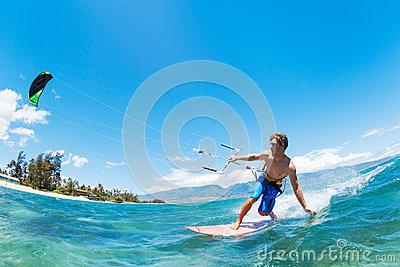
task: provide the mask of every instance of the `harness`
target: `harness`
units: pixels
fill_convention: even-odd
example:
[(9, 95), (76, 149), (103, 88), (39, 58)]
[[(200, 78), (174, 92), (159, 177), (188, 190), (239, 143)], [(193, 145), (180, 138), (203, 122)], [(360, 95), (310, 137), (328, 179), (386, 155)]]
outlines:
[[(271, 177), (266, 173), (264, 172), (263, 174), (264, 178), (270, 186), (271, 186), (279, 192), (279, 195), (278, 193), (277, 197), (281, 195), (284, 191), (286, 186), (286, 178), (284, 178), (280, 180), (276, 180)], [(285, 180), (285, 184), (283, 190), (278, 186), (282, 186), (283, 180)]]
[[(286, 188), (286, 175), (283, 179), (277, 180), (268, 175), (267, 164), (265, 163), (262, 169), (264, 169), (263, 170), (262, 174), (268, 183), (270, 185), (280, 193), (277, 196), (277, 197), (283, 194), (283, 193)], [(283, 188), (283, 190), (281, 189), (283, 181), (285, 181)], [(280, 185), (281, 187), (279, 187)]]
[[(261, 172), (263, 177), (267, 182), (267, 183), (279, 192), (280, 193), (276, 196), (278, 197), (281, 195), (282, 195), (286, 188), (286, 177), (282, 179), (278, 180), (276, 180), (269, 176), (266, 171), (258, 169), (257, 171)], [(256, 180), (257, 180), (257, 172), (253, 169), (251, 170)], [(284, 180), (283, 191), (281, 188), (282, 186)], [(279, 187), (280, 185), (281, 187)]]

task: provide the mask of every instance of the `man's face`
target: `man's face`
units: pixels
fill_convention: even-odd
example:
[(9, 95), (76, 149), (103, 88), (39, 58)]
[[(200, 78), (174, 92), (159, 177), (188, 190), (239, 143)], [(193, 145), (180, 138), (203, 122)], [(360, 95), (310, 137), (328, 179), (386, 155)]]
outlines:
[(277, 152), (281, 153), (283, 152), (283, 148), (285, 148), (275, 139), (277, 138), (275, 138), (270, 141), (270, 148), (272, 152), (272, 154), (276, 154)]

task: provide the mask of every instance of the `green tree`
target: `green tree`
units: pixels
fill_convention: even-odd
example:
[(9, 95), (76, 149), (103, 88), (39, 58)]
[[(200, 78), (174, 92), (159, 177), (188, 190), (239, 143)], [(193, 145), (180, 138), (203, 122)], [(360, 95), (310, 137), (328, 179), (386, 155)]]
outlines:
[(28, 167), (29, 171), (27, 178), (27, 182), (35, 189), (43, 189), (47, 190), (52, 191), (61, 185), (61, 162), (62, 155), (58, 154), (53, 155), (52, 153), (44, 154), (43, 153), (38, 155), (36, 159), (31, 160)]
[(65, 186), (69, 195), (75, 195), (75, 189), (79, 188), (79, 183), (75, 180), (73, 180), (70, 178), (69, 177), (66, 183), (66, 186)]
[(26, 156), (23, 151), (21, 151), (18, 153), (18, 157), (16, 161), (13, 158), (9, 164), (7, 164), (7, 168), (9, 169), (9, 175), (13, 177), (17, 178), (21, 181), (19, 182), (22, 183), (27, 173), (27, 164), (26, 159), (25, 161)]

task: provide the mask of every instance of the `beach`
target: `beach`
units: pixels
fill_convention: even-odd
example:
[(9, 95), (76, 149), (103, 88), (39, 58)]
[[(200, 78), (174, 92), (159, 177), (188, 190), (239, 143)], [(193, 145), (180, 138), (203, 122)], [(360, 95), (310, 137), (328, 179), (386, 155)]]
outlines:
[(2, 180), (0, 180), (0, 187), (3, 187), (27, 193), (45, 196), (58, 199), (62, 199), (78, 201), (90, 202), (99, 203), (105, 203), (123, 205), (128, 205), (145, 204), (152, 205), (169, 204), (167, 203), (143, 203), (129, 202), (117, 203), (109, 201), (99, 201), (91, 200), (83, 196), (72, 196), (43, 191), (37, 190), (34, 189), (30, 187), (9, 182)]
[(77, 197), (75, 196), (71, 196), (65, 195), (49, 192), (42, 191), (33, 189), (33, 188), (26, 186), (20, 185), (2, 180), (0, 180), (0, 186), (3, 187), (28, 193), (40, 195), (54, 198), (72, 200), (82, 201), (91, 202), (97, 202), (88, 199), (82, 196)]

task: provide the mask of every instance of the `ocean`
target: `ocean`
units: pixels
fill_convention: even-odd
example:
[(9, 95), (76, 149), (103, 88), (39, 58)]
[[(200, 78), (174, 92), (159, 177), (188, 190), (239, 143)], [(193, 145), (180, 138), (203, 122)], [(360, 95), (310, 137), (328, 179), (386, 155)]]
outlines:
[[(269, 228), (248, 236), (227, 238), (201, 236), (184, 229), (189, 225), (208, 225), (234, 222), (244, 199), (239, 199), (190, 204), (161, 204), (122, 205), (64, 200), (31, 194), (0, 187), (0, 265), (43, 266), (119, 266), (136, 265), (173, 266), (316, 266), (327, 265), (346, 266), (385, 265), (400, 266), (400, 156), (381, 162), (322, 171), (300, 180), (307, 203), (319, 212), (314, 218), (303, 212), (288, 184), (286, 192), (278, 198), (274, 210), (279, 220)], [(253, 206), (248, 217), (257, 218), (257, 207)]]

